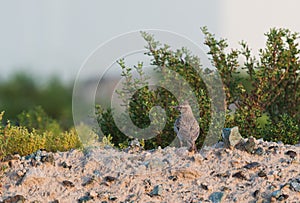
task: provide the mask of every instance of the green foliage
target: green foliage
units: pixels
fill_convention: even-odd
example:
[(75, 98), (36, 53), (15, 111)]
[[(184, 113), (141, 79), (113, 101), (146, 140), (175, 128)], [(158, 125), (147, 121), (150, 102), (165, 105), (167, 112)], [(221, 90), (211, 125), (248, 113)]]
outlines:
[(41, 134), (47, 131), (51, 131), (52, 133), (56, 135), (61, 133), (63, 131), (62, 130), (57, 122), (53, 119), (48, 116), (41, 106), (37, 106), (39, 107), (34, 107), (34, 108), (27, 111), (23, 111), (21, 114), (17, 115), (17, 121), (19, 125), (25, 127), (30, 131), (36, 130), (37, 132)]
[[(123, 134), (118, 128), (115, 123), (113, 118), (112, 111), (111, 109), (103, 109), (100, 105), (96, 105), (96, 110), (97, 120), (99, 124), (101, 127), (101, 129), (105, 136), (112, 135), (112, 142), (115, 143), (127, 143), (129, 140), (129, 138), (124, 135)], [(100, 134), (100, 132), (96, 132), (99, 134)]]
[(71, 149), (75, 149), (83, 147), (82, 146), (82, 144), (74, 128), (73, 128), (68, 131), (62, 132), (57, 135), (52, 132), (53, 131), (45, 132), (44, 134), (46, 141), (43, 149), (47, 150), (45, 151), (50, 151), (54, 152), (59, 151), (67, 151)]
[(106, 147), (104, 146), (109, 146), (113, 147), (115, 145), (112, 143), (112, 139), (113, 139), (111, 135), (107, 135), (109, 136), (103, 136), (101, 143), (101, 146)]
[[(173, 128), (174, 123), (179, 114), (177, 110), (171, 107), (179, 104), (172, 92), (179, 92), (178, 98), (182, 100), (186, 98), (191, 98), (191, 95), (195, 96), (197, 104), (201, 108), (197, 116), (201, 129), (201, 135), (198, 141), (198, 145), (202, 144), (209, 127), (211, 112), (206, 110), (210, 108), (210, 100), (207, 93), (205, 85), (199, 74), (204, 74), (201, 71), (199, 58), (193, 55), (185, 48), (174, 51), (167, 45), (162, 45), (157, 41), (154, 40), (153, 36), (143, 32), (142, 35), (146, 41), (148, 50), (146, 54), (152, 58), (151, 62), (156, 68), (156, 78), (159, 78), (160, 83), (154, 88), (149, 85), (149, 76), (146, 75), (142, 62), (132, 68), (126, 66), (125, 62), (122, 58), (118, 62), (122, 70), (122, 77), (124, 77), (123, 89), (117, 92), (126, 107), (127, 112), (135, 125), (140, 128), (147, 128), (150, 124), (149, 114), (152, 108), (156, 106), (160, 106), (165, 110), (167, 118), (165, 128), (160, 132), (152, 132), (158, 135), (153, 138), (144, 141), (145, 149), (151, 149), (160, 146), (164, 147), (169, 145), (176, 137)], [(113, 138), (112, 142), (122, 147), (126, 147), (129, 140), (137, 135), (130, 135), (128, 137), (122, 133), (115, 124), (112, 115), (114, 110), (110, 109), (104, 110), (97, 105), (96, 110), (98, 113), (98, 121), (102, 131), (106, 135), (111, 134)], [(126, 94), (134, 93), (128, 104)], [(186, 86), (191, 87), (190, 92), (184, 92)], [(126, 131), (126, 121), (122, 128), (123, 132)], [(133, 72), (137, 73), (135, 78)], [(160, 123), (162, 119), (157, 119)]]
[[(75, 128), (65, 132), (59, 131), (57, 129), (59, 126), (54, 125), (52, 129), (53, 123), (47, 123), (50, 125), (44, 125), (43, 119), (39, 120), (38, 124), (35, 126), (32, 122), (41, 115), (45, 116), (44, 120), (51, 119), (39, 108), (37, 108), (38, 112), (31, 111), (28, 115), (32, 115), (37, 116), (34, 118), (29, 116), (28, 128), (24, 126), (14, 126), (8, 121), (6, 125), (4, 126), (0, 124), (0, 160), (4, 157), (8, 155), (15, 154), (19, 154), (22, 156), (30, 154), (40, 149), (53, 152), (60, 151), (66, 151), (71, 149), (78, 148), (82, 147), (81, 141), (76, 133)], [(4, 112), (0, 113), (0, 123), (2, 123)], [(40, 129), (34, 127), (41, 127)], [(43, 112), (43, 114), (39, 113)]]
[[(226, 96), (226, 106), (232, 103), (236, 104), (237, 108), (235, 112), (226, 115), (225, 127), (239, 126), (242, 135), (246, 137), (252, 136), (268, 140), (281, 141), (292, 144), (299, 142), (300, 128), (300, 83), (299, 76), (300, 72), (299, 61), (300, 52), (297, 41), (299, 38), (298, 34), (285, 29), (271, 29), (266, 35), (267, 40), (265, 49), (259, 50), (258, 60), (253, 55), (249, 47), (245, 42), (241, 42), (241, 49), (229, 49), (225, 39), (219, 40), (204, 27), (202, 31), (205, 37), (205, 44), (210, 48), (208, 53), (211, 57), (211, 61), (221, 76)], [(173, 83), (174, 89), (181, 90), (184, 85), (190, 86), (200, 108), (200, 115), (196, 115), (202, 132), (196, 144), (200, 147), (207, 135), (210, 124), (219, 125), (217, 121), (211, 121), (212, 116), (211, 105), (212, 98), (208, 96), (208, 88), (218, 89), (219, 87), (207, 87), (199, 74), (215, 74), (207, 69), (199, 69), (201, 65), (200, 60), (185, 48), (173, 50), (167, 45), (163, 45), (156, 41), (152, 35), (145, 33), (141, 33), (147, 44), (147, 50), (145, 54), (151, 57), (151, 65), (155, 65), (159, 77), (163, 79), (158, 88), (152, 88), (149, 84), (149, 77), (145, 72), (146, 68), (140, 63), (133, 67), (127, 67), (123, 59), (118, 62), (122, 70), (122, 76), (124, 80), (124, 88), (117, 92), (122, 100), (133, 123), (140, 128), (144, 128), (150, 125), (149, 113), (152, 107), (158, 105), (165, 110), (167, 117), (166, 125), (162, 132), (157, 132), (157, 136), (149, 140), (145, 140), (145, 149), (168, 146), (174, 138), (173, 124), (179, 113), (172, 108), (178, 102), (170, 89), (162, 88)], [(98, 121), (102, 131), (106, 135), (112, 135), (112, 142), (122, 147), (127, 146), (128, 140), (135, 136), (126, 137), (114, 123), (112, 109), (102, 109), (99, 105), (96, 109), (98, 113)], [(180, 84), (174, 82), (174, 75), (172, 70), (185, 80)], [(126, 93), (135, 91), (128, 104)], [(181, 92), (179, 98), (186, 98), (185, 92)], [(137, 73), (134, 77), (133, 71)], [(221, 110), (215, 113), (220, 114)]]
[(287, 114), (284, 114), (279, 116), (278, 120), (276, 123), (272, 122), (272, 121), (268, 123), (262, 128), (261, 129), (261, 134), (264, 139), (264, 140), (271, 141), (282, 141), (283, 143), (296, 144), (299, 142), (299, 127), (300, 129), (299, 123), (295, 122), (297, 121)]
[[(210, 50), (209, 54), (212, 56), (212, 60), (222, 76), (226, 91), (227, 101), (229, 103), (236, 102), (238, 106), (237, 112), (232, 116), (227, 117), (227, 126), (239, 126), (243, 136), (254, 136), (258, 138), (262, 137), (268, 140), (280, 140), (292, 144), (298, 143), (300, 132), (299, 126), (300, 120), (300, 90), (299, 92), (300, 85), (299, 76), (300, 72), (299, 61), (299, 56), (300, 52), (297, 41), (299, 37), (297, 33), (293, 33), (286, 29), (271, 29), (266, 35), (267, 39), (266, 44), (266, 48), (259, 50), (259, 60), (253, 56), (249, 47), (245, 42), (241, 42), (241, 50), (235, 50), (226, 54), (227, 43), (222, 39), (218, 41), (204, 27), (203, 31), (206, 37), (205, 44), (209, 46)], [(244, 58), (244, 63), (241, 67), (245, 72), (242, 78), (237, 68), (237, 63), (239, 58)], [(261, 122), (264, 115), (268, 115), (268, 124), (262, 128)], [(247, 86), (241, 79), (248, 81)]]
[(16, 116), (24, 111), (28, 111), (38, 106), (42, 106), (46, 113), (50, 116), (58, 121), (60, 126), (65, 130), (71, 127), (73, 123), (72, 116), (72, 86), (63, 84), (58, 78), (54, 77), (49, 80), (43, 81), (38, 83), (36, 79), (26, 73), (20, 73), (13, 75), (9, 80), (0, 80), (0, 109), (5, 109), (5, 116), (4, 121), (11, 120), (14, 124), (16, 121)]

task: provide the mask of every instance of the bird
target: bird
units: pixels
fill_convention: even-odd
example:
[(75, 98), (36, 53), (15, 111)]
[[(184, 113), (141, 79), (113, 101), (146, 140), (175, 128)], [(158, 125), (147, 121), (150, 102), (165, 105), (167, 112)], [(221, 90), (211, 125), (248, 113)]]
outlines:
[(198, 123), (196, 119), (193, 114), (191, 107), (188, 101), (184, 101), (181, 105), (175, 106), (173, 107), (180, 111), (180, 116), (175, 120), (174, 127), (174, 131), (176, 132), (178, 139), (179, 137), (180, 147), (182, 147), (186, 143), (189, 150), (190, 151), (197, 151), (196, 145), (195, 143), (199, 135), (200, 128)]

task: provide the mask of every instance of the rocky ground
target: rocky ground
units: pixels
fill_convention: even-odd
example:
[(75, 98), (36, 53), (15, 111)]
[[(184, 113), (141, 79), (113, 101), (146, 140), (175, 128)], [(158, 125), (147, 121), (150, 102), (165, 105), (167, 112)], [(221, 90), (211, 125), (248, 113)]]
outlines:
[(242, 149), (232, 149), (224, 148), (222, 143), (218, 143), (216, 146), (203, 149), (198, 153), (192, 153), (183, 148), (168, 148), (148, 151), (121, 151), (111, 148), (93, 148), (83, 151), (74, 150), (69, 152), (51, 153), (40, 151), (27, 157), (13, 156), (1, 163), (1, 167), (4, 172), (1, 177), (0, 202), (110, 202), (195, 202), (275, 202), (279, 201), (286, 202), (300, 202), (300, 167), (299, 160), (300, 146), (292, 146), (252, 139), (252, 142)]

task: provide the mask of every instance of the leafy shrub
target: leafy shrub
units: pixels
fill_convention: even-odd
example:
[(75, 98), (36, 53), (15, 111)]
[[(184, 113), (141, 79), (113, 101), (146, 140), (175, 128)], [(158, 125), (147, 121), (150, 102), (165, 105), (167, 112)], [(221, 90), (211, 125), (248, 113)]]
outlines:
[[(266, 48), (259, 50), (259, 59), (254, 58), (249, 47), (245, 42), (241, 42), (241, 48), (228, 50), (228, 45), (225, 39), (218, 40), (205, 27), (201, 29), (205, 36), (205, 44), (210, 48), (208, 53), (211, 57), (211, 61), (221, 76), (226, 96), (226, 107), (233, 102), (237, 107), (235, 113), (227, 114), (226, 118), (225, 127), (239, 126), (242, 135), (246, 137), (252, 136), (276, 141), (280, 140), (293, 145), (299, 141), (300, 130), (299, 126), (300, 120), (300, 83), (299, 76), (300, 72), (299, 63), (300, 52), (297, 41), (299, 38), (298, 34), (285, 29), (271, 29), (266, 35)], [(145, 141), (145, 148), (147, 149), (159, 146), (163, 147), (169, 145), (176, 135), (173, 130), (173, 123), (178, 114), (171, 106), (179, 103), (171, 92), (163, 88), (152, 89), (149, 85), (148, 78), (144, 71), (143, 63), (139, 63), (132, 68), (126, 66), (124, 60), (119, 60), (119, 64), (122, 70), (122, 76), (125, 80), (123, 89), (118, 92), (134, 124), (142, 129), (150, 124), (149, 111), (153, 106), (159, 105), (166, 111), (167, 119), (165, 128), (154, 138)], [(162, 75), (164, 83), (172, 83), (172, 78), (169, 71), (174, 71), (180, 75), (188, 85), (192, 87), (200, 109), (200, 115), (195, 115), (200, 123), (201, 135), (197, 142), (198, 146), (202, 144), (207, 134), (211, 119), (211, 99), (208, 95), (208, 88), (193, 67), (201, 67), (200, 60), (185, 48), (174, 51), (167, 45), (161, 45), (153, 36), (146, 33), (141, 33), (147, 44), (147, 50), (145, 54), (151, 57), (151, 65), (157, 66), (156, 71)], [(97, 107), (98, 121), (102, 131), (106, 135), (112, 135), (114, 144), (128, 142), (128, 138), (116, 126), (113, 119), (113, 110)], [(125, 94), (138, 89), (127, 104)], [(212, 73), (206, 69), (201, 69), (201, 74)], [(133, 77), (134, 70), (138, 73), (138, 77)], [(239, 63), (242, 58), (244, 60), (243, 64)], [(212, 121), (214, 126), (219, 123)]]
[(61, 133), (63, 131), (62, 130), (57, 122), (53, 119), (49, 117), (41, 106), (37, 106), (27, 111), (23, 111), (22, 113), (17, 116), (17, 121), (19, 125), (25, 127), (30, 131), (36, 130), (37, 132), (41, 134), (47, 131), (51, 131), (52, 133), (56, 135)]
[[(22, 156), (30, 154), (40, 149), (54, 152), (59, 151), (66, 151), (70, 149), (78, 148), (82, 147), (81, 142), (74, 128), (69, 131), (63, 132), (56, 132), (57, 128), (51, 128), (51, 123), (47, 128), (47, 130), (43, 129), (35, 129), (31, 124), (29, 129), (24, 126), (12, 126), (8, 120), (6, 125), (4, 126), (0, 124), (0, 160), (4, 157), (8, 155), (15, 154), (19, 154)], [(0, 115), (0, 123), (1, 123), (4, 113), (3, 111)], [(39, 115), (38, 113), (36, 114), (33, 111), (33, 115)]]
[(261, 128), (261, 134), (263, 139), (269, 141), (271, 140), (274, 141), (282, 141), (283, 143), (296, 144), (299, 142), (299, 138), (300, 130), (299, 123), (296, 123), (296, 122), (292, 117), (287, 114), (279, 115), (279, 119), (274, 126), (274, 122), (270, 122), (266, 124), (264, 128)]
[(44, 135), (46, 139), (44, 146), (43, 150), (44, 149), (47, 151), (53, 151), (51, 152), (62, 151), (67, 151), (71, 149), (75, 149), (83, 147), (82, 146), (82, 144), (74, 128), (71, 129), (71, 130), (63, 132), (57, 135), (55, 134), (51, 131), (45, 132)]
[[(233, 117), (228, 116), (226, 125), (229, 127), (235, 125), (239, 126), (242, 134), (247, 137), (254, 136), (258, 138), (262, 137), (268, 140), (280, 140), (292, 144), (299, 142), (300, 130), (299, 126), (300, 120), (300, 83), (299, 79), (300, 71), (299, 60), (300, 52), (297, 41), (299, 37), (297, 33), (293, 33), (286, 29), (271, 29), (266, 35), (267, 39), (266, 44), (266, 49), (259, 49), (259, 59), (257, 59), (251, 54), (251, 50), (245, 42), (241, 42), (241, 50), (233, 50), (226, 54), (225, 50), (228, 46), (224, 39), (218, 40), (204, 28), (203, 31), (206, 37), (205, 44), (209, 46), (210, 50), (209, 54), (212, 56), (212, 60), (222, 76), (228, 103), (235, 102), (238, 106), (237, 111)], [(268, 125), (264, 126), (262, 131), (260, 122), (261, 118), (267, 115)], [(244, 58), (244, 64), (240, 67), (244, 71), (242, 75), (237, 68), (240, 66), (238, 62), (238, 58)], [(242, 80), (243, 76), (248, 83), (246, 86)]]
[[(127, 112), (135, 125), (140, 128), (146, 128), (150, 123), (149, 114), (153, 106), (160, 106), (165, 110), (167, 118), (165, 128), (160, 132), (153, 132), (158, 135), (148, 140), (144, 140), (146, 149), (155, 148), (159, 146), (166, 147), (176, 138), (173, 128), (175, 120), (179, 115), (178, 111), (171, 107), (180, 104), (172, 93), (179, 90), (179, 99), (184, 100), (194, 94), (197, 104), (200, 108), (199, 114), (194, 116), (196, 116), (200, 125), (201, 135), (197, 142), (198, 145), (202, 145), (209, 128), (211, 112), (206, 109), (210, 109), (210, 99), (207, 92), (205, 83), (198, 74), (207, 74), (206, 77), (209, 78), (212, 72), (203, 73), (200, 68), (200, 61), (198, 57), (194, 56), (185, 48), (174, 51), (167, 45), (162, 45), (157, 41), (154, 40), (153, 36), (143, 32), (142, 35), (146, 41), (148, 52), (146, 54), (152, 58), (151, 65), (156, 66), (157, 77), (161, 77), (161, 84), (157, 85), (161, 87), (153, 88), (149, 85), (149, 78), (146, 74), (142, 62), (132, 68), (126, 66), (125, 62), (122, 58), (118, 62), (122, 70), (122, 77), (124, 77), (123, 89), (117, 92), (119, 96), (122, 100), (124, 105), (127, 105)], [(106, 135), (112, 135), (113, 141), (116, 145), (123, 146), (132, 138), (137, 135), (129, 135), (129, 138), (121, 132), (113, 121), (113, 109), (107, 109), (105, 110), (97, 105), (96, 110), (98, 113), (98, 121), (102, 131)], [(134, 93), (128, 105), (126, 93)], [(191, 92), (181, 91), (186, 86), (192, 87)], [(118, 125), (124, 126), (121, 129), (125, 132), (128, 127), (125, 122)], [(174, 77), (180, 77), (184, 78), (179, 82), (174, 82)], [(133, 77), (133, 70), (138, 73), (137, 77)], [(196, 72), (198, 68), (201, 73)], [(163, 88), (168, 86), (170, 89)], [(174, 76), (174, 71), (177, 75)], [(192, 104), (193, 108), (196, 105)], [(130, 132), (129, 128), (127, 131)]]
[(0, 109), (5, 110), (4, 121), (10, 120), (13, 125), (16, 121), (17, 115), (24, 111), (28, 111), (38, 106), (42, 106), (46, 113), (53, 118), (58, 121), (59, 125), (65, 130), (69, 129), (73, 125), (72, 112), (72, 85), (64, 84), (58, 78), (54, 77), (44, 81), (38, 80), (29, 74), (27, 73), (17, 73), (6, 80), (0, 80)]

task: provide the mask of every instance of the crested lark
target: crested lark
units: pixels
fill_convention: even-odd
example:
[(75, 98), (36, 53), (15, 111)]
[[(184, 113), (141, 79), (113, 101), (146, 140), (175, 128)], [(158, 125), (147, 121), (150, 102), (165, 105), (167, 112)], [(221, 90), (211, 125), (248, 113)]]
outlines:
[(177, 109), (181, 112), (181, 114), (176, 120), (174, 124), (174, 129), (180, 142), (181, 147), (186, 143), (189, 150), (190, 151), (197, 151), (197, 149), (195, 143), (199, 135), (200, 128), (198, 123), (196, 119), (193, 114), (191, 107), (188, 102), (187, 100), (180, 105), (175, 107)]

